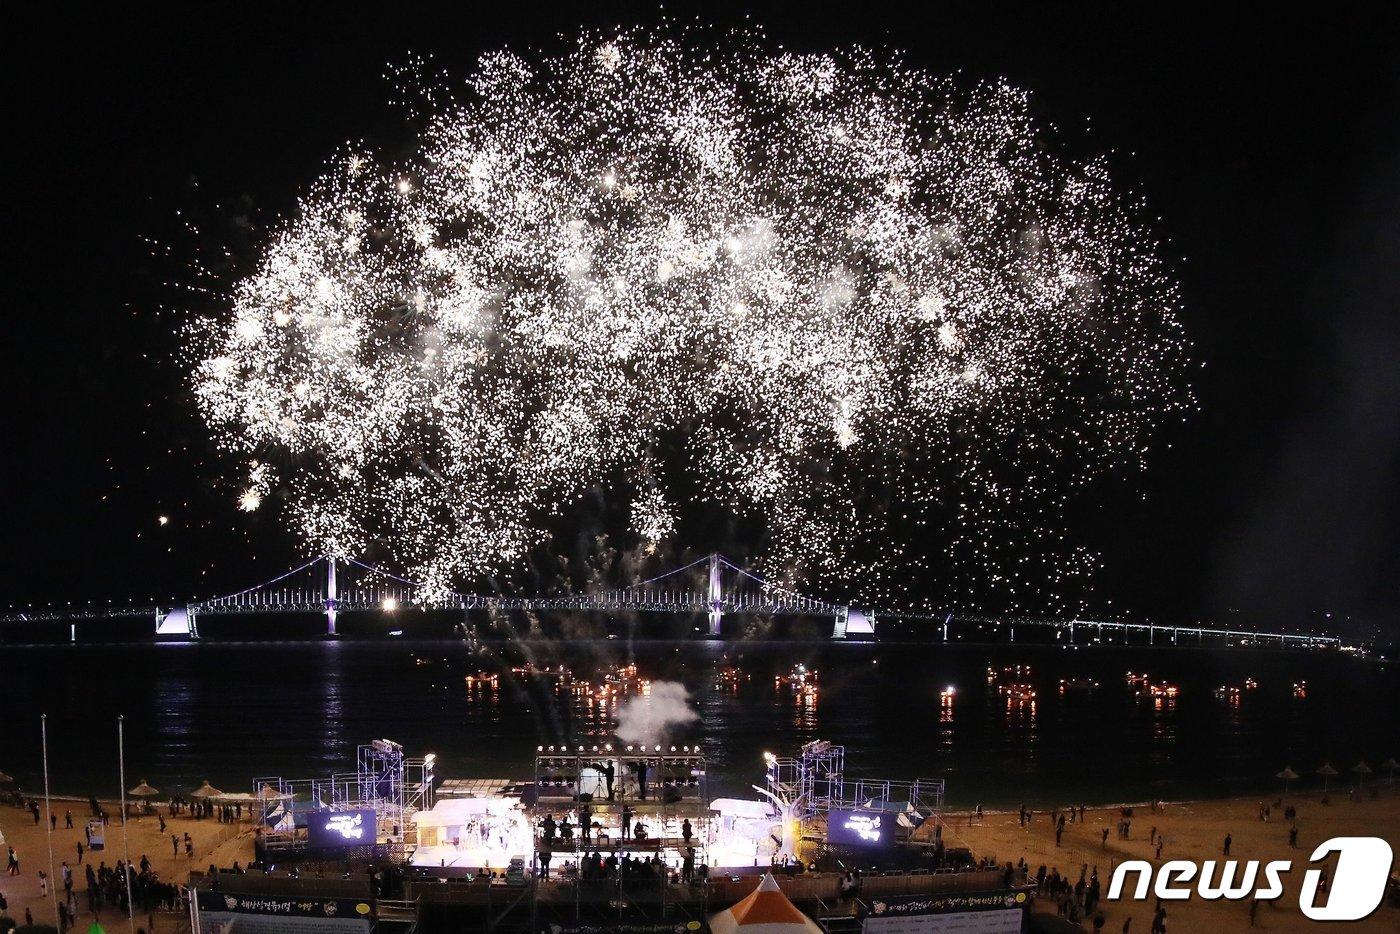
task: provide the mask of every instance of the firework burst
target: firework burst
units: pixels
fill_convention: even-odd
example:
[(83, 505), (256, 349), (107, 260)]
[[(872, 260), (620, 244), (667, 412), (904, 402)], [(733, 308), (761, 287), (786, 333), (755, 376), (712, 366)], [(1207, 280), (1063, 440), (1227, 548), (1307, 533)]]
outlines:
[(631, 498), (630, 533), (649, 549), (683, 529), (687, 512), (716, 508), (761, 526), (761, 560), (786, 574), (862, 578), (867, 599), (900, 599), (899, 579), (950, 562), (1003, 585), (1010, 603), (1046, 602), (1056, 581), (1088, 572), (1094, 559), (1065, 540), (1060, 517), (1070, 492), (1109, 469), (1139, 464), (1154, 425), (1191, 404), (1178, 378), (1185, 363), (1173, 285), (1098, 162), (1070, 163), (1049, 152), (1023, 92), (999, 83), (969, 89), (860, 50), (822, 56), (772, 53), (759, 41), (666, 31), (584, 36), (574, 52), (556, 57), (492, 53), (428, 122), (410, 157), (395, 162), (355, 147), (335, 159), (232, 292), (226, 311), (191, 325), (197, 403), (220, 443), (252, 466), (240, 485), (244, 509), (280, 489), (301, 536), (332, 553), (359, 554), (376, 542), (425, 580), (456, 585), (517, 563), (586, 490)]

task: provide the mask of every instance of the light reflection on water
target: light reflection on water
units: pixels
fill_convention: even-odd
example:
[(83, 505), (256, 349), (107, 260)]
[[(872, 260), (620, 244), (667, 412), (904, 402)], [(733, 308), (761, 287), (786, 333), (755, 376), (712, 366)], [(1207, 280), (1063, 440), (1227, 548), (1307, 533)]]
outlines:
[[(761, 776), (762, 751), (788, 752), (818, 737), (847, 745), (847, 767), (871, 777), (947, 779), (952, 804), (1133, 800), (1241, 793), (1271, 786), (1284, 764), (1310, 775), (1322, 761), (1378, 761), (1400, 753), (1400, 730), (1391, 718), (1361, 716), (1358, 712), (1400, 710), (1400, 680), (1395, 671), (1345, 658), (1239, 651), (1104, 649), (1071, 651), (1026, 646), (535, 642), (522, 652), (495, 645), (487, 657), (473, 656), (459, 643), (381, 643), (94, 646), (7, 649), (6, 769), (32, 787), (39, 773), (37, 715), (50, 713), (51, 767), (55, 789), (82, 793), (115, 785), (115, 714), (127, 715), (128, 769), (164, 789), (192, 788), (207, 777), (224, 790), (241, 790), (255, 775), (318, 776), (353, 766), (355, 745), (383, 736), (399, 741), (412, 753), (437, 752), (440, 777), (528, 777), (536, 744), (610, 739), (622, 694), (595, 690), (603, 671), (635, 660), (640, 677), (684, 682), (700, 719), (670, 741), (702, 743), (710, 759), (711, 795), (744, 794)], [(987, 666), (1033, 664), (1034, 699), (1006, 697), (986, 680)], [(589, 692), (508, 672), (528, 660), (540, 666), (564, 666), (596, 687)], [(1140, 696), (1123, 673), (1145, 669), (1182, 687), (1175, 698)], [(1232, 701), (1216, 695), (1216, 687), (1251, 677), (1260, 685)], [(814, 686), (802, 687), (783, 680), (801, 662), (820, 673)], [(1098, 686), (1060, 691), (1061, 678), (1092, 678)], [(499, 671), (493, 682), (466, 680)]]

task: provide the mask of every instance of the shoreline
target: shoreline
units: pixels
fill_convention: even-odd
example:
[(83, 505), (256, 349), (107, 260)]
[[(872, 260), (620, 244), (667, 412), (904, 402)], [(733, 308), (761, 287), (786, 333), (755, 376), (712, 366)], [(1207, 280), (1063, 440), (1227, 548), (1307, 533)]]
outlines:
[[(1287, 860), (1292, 868), (1283, 875), (1284, 895), (1260, 903), (1251, 922), (1251, 899), (1207, 901), (1194, 894), (1186, 900), (1167, 902), (1170, 931), (1228, 931), (1253, 927), (1273, 931), (1312, 931), (1326, 926), (1306, 919), (1298, 908), (1303, 876), (1315, 847), (1333, 837), (1370, 836), (1383, 838), (1400, 854), (1400, 788), (1380, 784), (1349, 801), (1346, 787), (1330, 789), (1330, 804), (1320, 804), (1321, 789), (1281, 794), (1278, 788), (1266, 795), (1159, 802), (1159, 810), (1151, 811), (1151, 803), (1086, 807), (1085, 821), (1065, 824), (1061, 838), (1044, 810), (1036, 809), (1034, 818), (1022, 825), (1018, 811), (983, 812), (983, 821), (971, 823), (969, 811), (944, 812), (943, 837), (949, 847), (967, 847), (976, 858), (991, 857), (1003, 865), (1024, 860), (1033, 878), (1041, 865), (1073, 882), (1082, 873), (1097, 874), (1103, 896), (1097, 907), (1105, 916), (1105, 930), (1117, 931), (1130, 917), (1132, 932), (1148, 930), (1157, 900), (1133, 901), (1130, 896), (1111, 902), (1105, 899), (1114, 868), (1127, 860), (1142, 860), (1157, 870), (1169, 861), (1184, 860), (1200, 866), (1210, 861)], [(1346, 928), (1360, 932), (1400, 930), (1400, 909), (1383, 902), (1376, 913)], [(1054, 915), (1061, 911), (1057, 903), (1044, 894), (1036, 899), (1036, 910)], [(1122, 836), (1121, 807), (1134, 807), (1127, 837)], [(1319, 863), (1335, 876), (1336, 854)], [(1284, 810), (1290, 806), (1298, 811), (1294, 821), (1285, 820)], [(1221, 841), (1232, 838), (1228, 857)], [(1270, 808), (1268, 821), (1261, 813), (1261, 806)]]
[[(1299, 810), (1292, 825), (1277, 808), (1269, 821), (1261, 820), (1258, 796), (1162, 801), (1157, 812), (1148, 811), (1152, 802), (1086, 806), (1085, 821), (1066, 825), (1062, 840), (1056, 840), (1052, 823), (1040, 810), (1029, 824), (1020, 825), (1017, 811), (983, 810), (983, 821), (968, 824), (969, 811), (944, 811), (942, 833), (947, 847), (966, 847), (976, 859), (991, 857), (1002, 865), (1024, 860), (1033, 878), (1041, 864), (1073, 879), (1081, 872), (1096, 872), (1104, 895), (1098, 906), (1106, 921), (1105, 930), (1118, 930), (1131, 917), (1131, 931), (1147, 931), (1155, 902), (1105, 899), (1114, 868), (1127, 860), (1144, 860), (1155, 868), (1170, 860), (1221, 861), (1221, 841), (1227, 833), (1233, 837), (1230, 860), (1289, 860), (1294, 868), (1284, 875), (1285, 895), (1260, 904), (1253, 927), (1270, 931), (1312, 931), (1320, 926), (1305, 919), (1297, 907), (1303, 871), (1315, 846), (1335, 836), (1380, 836), (1400, 853), (1400, 795), (1388, 786), (1374, 800), (1368, 794), (1352, 802), (1341, 789), (1325, 807), (1311, 794), (1282, 796), (1283, 801)], [(169, 828), (162, 836), (154, 818), (131, 817), (126, 824), (133, 859), (149, 853), (162, 879), (184, 883), (188, 872), (249, 861), (255, 824), (165, 815)], [(38, 894), (37, 870), (47, 868), (47, 820), (34, 824), (28, 811), (6, 806), (0, 809), (0, 833), (22, 856), (24, 872), (18, 877), (0, 876), (0, 890), (10, 902), (10, 917), (21, 918), (27, 907), (41, 923), (51, 915), (52, 905)], [(1168, 904), (1171, 931), (1241, 930), (1249, 926), (1250, 899), (1208, 902), (1196, 896)], [(51, 796), (60, 825), (53, 833), (55, 871), (63, 860), (76, 869), (73, 842), (81, 840), (86, 808), (72, 830), (65, 829), (59, 802), (86, 804), (86, 798)], [(1400, 924), (1400, 910), (1385, 903), (1368, 918), (1347, 927), (1362, 934), (1395, 931)], [(121, 826), (116, 800), (99, 795), (99, 804), (110, 805), (114, 817), (108, 831), (108, 850), (96, 859), (121, 858)], [(171, 854), (168, 834), (189, 832), (195, 841), (195, 857)], [(148, 931), (174, 930), (184, 915), (158, 915), (143, 920)], [(1128, 838), (1112, 834), (1122, 806), (1137, 808)], [(1037, 896), (1034, 907), (1038, 913), (1055, 915), (1059, 906), (1046, 896)], [(1289, 831), (1296, 826), (1300, 834), (1296, 846), (1290, 846)], [(1262, 801), (1271, 807), (1281, 796), (1274, 792)], [(1159, 837), (1164, 845), (1159, 853), (1149, 836)], [(1335, 857), (1323, 863), (1335, 873)]]

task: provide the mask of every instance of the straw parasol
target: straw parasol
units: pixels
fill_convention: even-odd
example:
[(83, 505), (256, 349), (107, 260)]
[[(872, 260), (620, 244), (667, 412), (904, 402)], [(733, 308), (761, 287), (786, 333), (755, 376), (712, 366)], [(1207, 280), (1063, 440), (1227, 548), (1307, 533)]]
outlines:
[(156, 797), (160, 794), (159, 790), (148, 784), (144, 777), (139, 784), (127, 792), (129, 796), (140, 799)]
[(281, 800), (293, 796), (280, 792), (267, 783), (263, 783), (254, 796), (260, 801), (267, 802)]
[(1400, 764), (1393, 756), (1381, 764), (1382, 768), (1386, 769), (1389, 775), (1389, 783), (1393, 785), (1395, 781), (1395, 772), (1400, 768)]
[(200, 788), (191, 793), (191, 797), (200, 798), (211, 798), (224, 794), (212, 786), (206, 778)]
[(1373, 774), (1373, 770), (1362, 760), (1352, 767), (1351, 771), (1359, 776), (1359, 782), (1364, 788), (1365, 780), (1367, 775)]
[(13, 777), (7, 774), (0, 770), (0, 784), (8, 783), (12, 783), (14, 781)]
[(823, 929), (801, 912), (783, 893), (771, 874), (767, 873), (758, 888), (733, 906), (710, 917), (709, 927), (712, 934), (819, 934)]
[(1284, 793), (1287, 794), (1288, 790), (1288, 783), (1293, 780), (1297, 780), (1300, 776), (1290, 767), (1286, 766), (1281, 772), (1276, 773), (1276, 777), (1284, 780)]
[(1317, 770), (1317, 774), (1324, 776), (1324, 794), (1327, 793), (1330, 778), (1339, 775), (1338, 771), (1327, 762), (1323, 762), (1325, 763)]

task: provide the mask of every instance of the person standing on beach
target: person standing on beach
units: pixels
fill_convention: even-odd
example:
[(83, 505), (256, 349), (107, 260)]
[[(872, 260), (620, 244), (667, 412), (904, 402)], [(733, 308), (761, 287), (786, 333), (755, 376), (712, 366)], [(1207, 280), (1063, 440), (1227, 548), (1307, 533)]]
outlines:
[(1106, 850), (1106, 843), (1108, 838), (1109, 832), (1108, 828), (1104, 828), (1101, 832), (1101, 848)]
[(1232, 841), (1232, 835), (1227, 833), (1223, 842), (1223, 855), (1228, 857), (1230, 853)]
[(19, 875), (19, 860), (16, 852), (13, 846), (8, 847), (7, 874), (13, 876)]
[(178, 858), (179, 852), (179, 839), (176, 834), (171, 834), (172, 851), (172, 855), (174, 858)]

